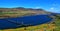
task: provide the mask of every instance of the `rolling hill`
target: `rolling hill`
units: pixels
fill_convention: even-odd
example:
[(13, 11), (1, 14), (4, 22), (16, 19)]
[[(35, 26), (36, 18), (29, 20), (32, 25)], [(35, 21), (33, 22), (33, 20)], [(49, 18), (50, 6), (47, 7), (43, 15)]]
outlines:
[[(17, 8), (0, 8), (0, 20), (1, 18), (8, 18), (9, 17), (10, 18), (10, 17), (20, 17), (20, 16), (32, 16), (32, 15), (41, 15), (41, 14), (47, 14), (48, 15), (54, 16), (54, 17), (56, 20), (54, 20), (55, 23), (54, 23), (54, 27), (53, 24), (51, 24), (49, 23), (50, 25), (52, 25), (52, 26), (50, 26), (50, 28), (48, 26), (49, 26), (48, 24), (42, 24), (43, 25), (31, 26), (31, 27), (27, 27), (27, 30), (32, 30), (32, 29), (38, 30), (38, 29), (41, 30), (41, 29), (44, 30), (44, 28), (46, 27), (48, 31), (48, 30), (53, 27), (55, 30), (60, 31), (59, 29), (60, 28), (60, 25), (59, 24), (60, 24), (60, 13), (52, 13), (52, 12), (45, 11), (44, 9), (32, 9), (32, 8), (23, 8), (23, 7), (17, 7)], [(24, 30), (24, 27), (21, 28), (16, 28), (16, 29), (6, 29), (8, 31), (12, 30), (13, 31), (14, 30), (15, 31), (15, 30), (18, 30), (19, 31), (20, 30), (26, 31)], [(54, 28), (56, 26), (57, 28)], [(33, 28), (30, 28), (33, 27)], [(47, 25), (45, 26), (45, 25)], [(43, 27), (44, 26), (44, 27)], [(43, 27), (43, 28), (42, 27)], [(48, 27), (48, 28), (47, 27)], [(48, 28), (49, 28), (49, 29)], [(5, 31), (5, 30), (4, 31)]]
[(26, 8), (21, 7), (17, 7), (15, 8), (0, 8), (0, 18), (11, 17), (16, 17), (23, 16), (34, 15), (47, 14), (51, 14), (43, 9), (38, 9)]

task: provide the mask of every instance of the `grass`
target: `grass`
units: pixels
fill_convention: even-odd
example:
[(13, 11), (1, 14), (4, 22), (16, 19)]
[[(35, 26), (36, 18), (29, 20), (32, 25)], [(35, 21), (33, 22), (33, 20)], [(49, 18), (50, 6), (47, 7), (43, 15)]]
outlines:
[[(13, 29), (9, 29), (1, 30), (0, 31), (45, 31), (43, 30), (50, 31), (54, 31), (52, 30), (56, 31), (60, 31), (60, 19), (56, 18), (56, 19), (55, 23), (57, 24), (45, 24), (34, 26), (32, 26), (26, 27), (26, 30), (24, 30), (25, 27)], [(14, 16), (16, 15), (17, 17), (17, 15), (20, 16), (25, 15), (30, 12), (25, 11), (23, 12), (15, 12), (17, 13), (13, 12), (4, 12), (3, 14)], [(2, 15), (2, 14), (1, 13), (1, 15)]]
[(8, 12), (0, 12), (0, 16), (5, 16), (16, 17), (23, 16), (34, 15), (31, 11), (19, 11), (13, 12), (15, 11), (10, 11)]
[(1, 30), (0, 31), (44, 31), (44, 30), (49, 31), (54, 31), (52, 30), (56, 31), (60, 31), (60, 24), (59, 26), (60, 22), (60, 19), (56, 19), (55, 23), (57, 24), (45, 24), (34, 26), (32, 26), (26, 27), (26, 30), (24, 30), (25, 28), (25, 27), (13, 29), (9, 29)]
[(25, 27), (13, 29), (9, 29), (1, 30), (0, 31), (44, 31), (44, 30), (49, 31), (54, 31), (52, 30), (56, 31), (60, 31), (60, 24), (59, 26), (60, 22), (60, 19), (56, 19), (55, 23), (57, 24), (45, 24), (34, 26), (32, 26), (26, 27), (26, 30), (24, 30), (25, 28)]
[(45, 31), (43, 30), (50, 31), (52, 30), (56, 27), (52, 25), (54, 25), (55, 24), (50, 24), (50, 26), (47, 24), (41, 24), (43, 25), (32, 26), (26, 27), (26, 30), (24, 30), (24, 27), (20, 28), (12, 29), (0, 30), (1, 31)]
[(56, 22), (56, 26), (55, 31), (60, 31), (60, 19), (56, 19), (55, 24)]

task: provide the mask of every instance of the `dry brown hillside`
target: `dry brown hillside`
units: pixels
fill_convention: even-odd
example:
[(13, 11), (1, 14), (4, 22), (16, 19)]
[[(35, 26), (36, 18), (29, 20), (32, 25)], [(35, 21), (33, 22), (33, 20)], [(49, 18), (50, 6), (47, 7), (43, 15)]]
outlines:
[(46, 11), (42, 9), (37, 9), (27, 8), (23, 8), (19, 7), (21, 8), (0, 8), (0, 18), (3, 17), (1, 18), (6, 17), (14, 17), (23, 16), (34, 15), (46, 14), (48, 14), (48, 12), (46, 12)]

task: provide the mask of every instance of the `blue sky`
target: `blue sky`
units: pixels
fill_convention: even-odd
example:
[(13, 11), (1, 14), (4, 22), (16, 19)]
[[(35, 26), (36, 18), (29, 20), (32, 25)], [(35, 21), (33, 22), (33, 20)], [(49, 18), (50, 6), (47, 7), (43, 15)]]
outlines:
[(47, 11), (53, 12), (60, 13), (60, 0), (0, 0), (0, 7), (10, 8), (15, 7), (19, 7), (32, 8), (41, 8), (46, 10)]

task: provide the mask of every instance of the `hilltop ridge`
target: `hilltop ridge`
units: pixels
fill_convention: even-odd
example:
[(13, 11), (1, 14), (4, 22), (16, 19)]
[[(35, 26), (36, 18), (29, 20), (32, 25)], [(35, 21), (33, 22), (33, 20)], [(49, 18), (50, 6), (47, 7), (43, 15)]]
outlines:
[(0, 8), (0, 18), (9, 17), (14, 17), (25, 16), (34, 15), (47, 14), (53, 14), (50, 12), (46, 11), (43, 9), (39, 9), (27, 8), (21, 7), (17, 7), (15, 8)]

